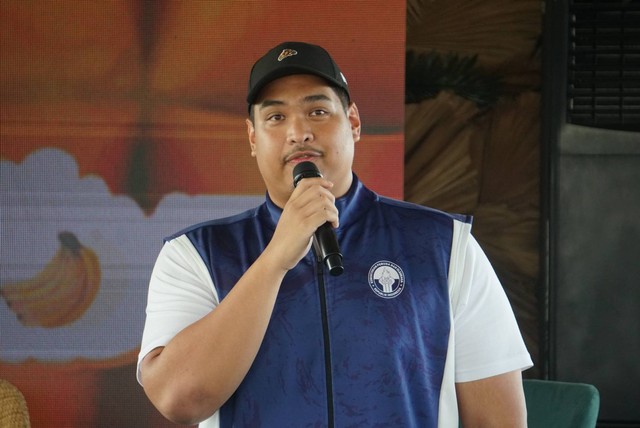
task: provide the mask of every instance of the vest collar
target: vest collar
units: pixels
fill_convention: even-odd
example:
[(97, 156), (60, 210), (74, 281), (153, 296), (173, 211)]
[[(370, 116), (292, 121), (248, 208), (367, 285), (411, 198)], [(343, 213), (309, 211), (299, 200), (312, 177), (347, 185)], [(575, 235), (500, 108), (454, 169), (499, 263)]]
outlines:
[[(368, 211), (370, 206), (377, 196), (363, 184), (354, 173), (352, 183), (350, 188), (346, 194), (336, 200), (336, 206), (339, 212), (340, 227), (335, 231), (339, 234), (342, 229), (356, 221), (362, 215)], [(265, 204), (268, 215), (268, 222), (274, 229), (281, 215), (282, 211), (270, 198), (267, 192)]]

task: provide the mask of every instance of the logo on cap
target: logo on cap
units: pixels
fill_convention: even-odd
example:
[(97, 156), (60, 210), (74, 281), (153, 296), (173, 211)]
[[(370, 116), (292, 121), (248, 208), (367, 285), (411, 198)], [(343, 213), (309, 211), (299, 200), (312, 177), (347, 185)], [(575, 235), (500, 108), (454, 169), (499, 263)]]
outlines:
[(285, 59), (285, 58), (297, 55), (299, 53), (295, 50), (291, 49), (284, 49), (280, 54), (277, 59), (279, 62)]

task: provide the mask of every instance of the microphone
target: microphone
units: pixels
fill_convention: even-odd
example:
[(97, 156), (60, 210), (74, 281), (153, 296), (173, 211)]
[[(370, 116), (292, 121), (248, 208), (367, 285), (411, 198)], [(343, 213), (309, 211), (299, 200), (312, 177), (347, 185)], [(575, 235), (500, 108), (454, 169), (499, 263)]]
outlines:
[[(344, 270), (342, 259), (343, 257), (339, 247), (335, 233), (330, 223), (326, 222), (317, 229), (314, 233), (314, 237), (313, 241), (314, 247), (329, 270), (331, 276), (338, 276), (342, 274)], [(296, 165), (293, 170), (293, 182), (295, 188), (301, 179), (313, 177), (322, 177), (316, 165), (308, 161), (304, 161)]]

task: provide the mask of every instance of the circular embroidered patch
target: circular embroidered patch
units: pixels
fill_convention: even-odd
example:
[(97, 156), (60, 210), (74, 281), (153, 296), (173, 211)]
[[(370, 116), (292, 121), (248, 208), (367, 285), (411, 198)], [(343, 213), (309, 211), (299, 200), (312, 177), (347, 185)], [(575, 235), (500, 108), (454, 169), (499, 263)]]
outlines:
[(405, 278), (402, 269), (397, 265), (389, 261), (379, 261), (372, 265), (369, 271), (368, 280), (370, 286), (374, 293), (380, 297), (388, 299), (395, 298), (403, 291), (405, 283)]

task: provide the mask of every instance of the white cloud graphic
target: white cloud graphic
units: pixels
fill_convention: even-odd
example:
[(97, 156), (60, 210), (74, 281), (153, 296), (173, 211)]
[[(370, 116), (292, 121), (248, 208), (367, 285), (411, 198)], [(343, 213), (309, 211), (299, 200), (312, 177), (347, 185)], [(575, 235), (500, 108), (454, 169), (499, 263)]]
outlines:
[(0, 361), (18, 362), (30, 359), (45, 361), (69, 361), (77, 358), (106, 359), (138, 349), (144, 325), (148, 280), (163, 238), (191, 224), (236, 213), (262, 203), (263, 196), (189, 196), (182, 194), (170, 194), (163, 199), (152, 216), (148, 217), (130, 197), (112, 195), (103, 180), (95, 176), (79, 177), (77, 162), (65, 152), (55, 149), (42, 149), (30, 155), (20, 164), (7, 161), (0, 161), (0, 286), (35, 276), (59, 248), (58, 232), (71, 231), (82, 244), (93, 249), (100, 260), (102, 277), (99, 293), (91, 306), (81, 318), (71, 324), (56, 328), (25, 327), (17, 319), (4, 300), (0, 298)]

